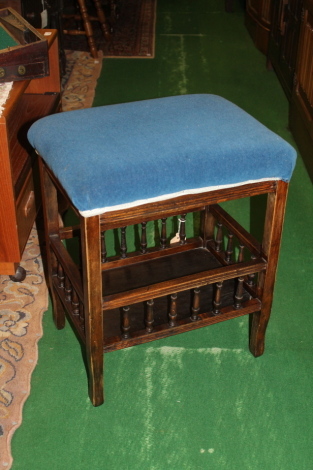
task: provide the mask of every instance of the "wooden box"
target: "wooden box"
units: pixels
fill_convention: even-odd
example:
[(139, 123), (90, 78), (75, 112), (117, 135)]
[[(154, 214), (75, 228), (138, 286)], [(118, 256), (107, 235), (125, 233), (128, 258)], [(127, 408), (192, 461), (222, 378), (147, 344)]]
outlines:
[(0, 82), (4, 82), (24, 80), (48, 76), (49, 74), (48, 47), (47, 40), (22, 17), (11, 8), (5, 8), (0, 10)]

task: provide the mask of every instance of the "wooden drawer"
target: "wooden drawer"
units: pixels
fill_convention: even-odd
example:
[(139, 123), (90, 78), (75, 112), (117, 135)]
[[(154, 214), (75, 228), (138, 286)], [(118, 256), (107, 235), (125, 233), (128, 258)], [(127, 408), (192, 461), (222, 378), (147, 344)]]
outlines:
[(37, 212), (37, 208), (35, 191), (33, 173), (34, 172), (30, 171), (26, 178), (25, 183), (21, 191), (20, 196), (17, 202), (16, 217), (17, 215), (18, 232), (20, 252), (22, 253), (24, 249), (29, 236), (30, 231), (34, 222)]

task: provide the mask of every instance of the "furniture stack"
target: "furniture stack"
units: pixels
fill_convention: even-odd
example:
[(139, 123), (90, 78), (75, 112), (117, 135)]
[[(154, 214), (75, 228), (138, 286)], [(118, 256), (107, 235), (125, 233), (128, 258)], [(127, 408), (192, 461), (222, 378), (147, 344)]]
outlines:
[(260, 1), (248, 0), (246, 8), (246, 25), (258, 49), (268, 56), (268, 65), (273, 67), (290, 103), (289, 126), (306, 165), (311, 178), (313, 178), (313, 129), (312, 125), (313, 105), (312, 57), (313, 45), (313, 0), (264, 0)]
[[(33, 225), (40, 205), (40, 198), (38, 194), (38, 177), (37, 158), (27, 140), (27, 130), (35, 120), (58, 111), (60, 104), (60, 84), (57, 30), (38, 30), (48, 41), (48, 58), (50, 74), (44, 77), (14, 81), (7, 100), (4, 104), (0, 117), (0, 172), (1, 176), (0, 195), (0, 274), (16, 276), (15, 280), (22, 280), (25, 274), (19, 265), (24, 249)], [(25, 77), (27, 73), (27, 66), (21, 65), (25, 70)]]

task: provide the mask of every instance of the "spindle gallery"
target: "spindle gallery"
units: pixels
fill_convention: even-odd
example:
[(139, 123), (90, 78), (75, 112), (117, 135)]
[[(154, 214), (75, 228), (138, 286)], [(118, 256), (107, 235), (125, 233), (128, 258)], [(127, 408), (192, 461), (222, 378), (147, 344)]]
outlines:
[[(208, 226), (196, 236), (187, 239), (185, 234), (186, 214), (176, 216), (180, 221), (179, 242), (170, 244), (172, 234), (166, 235), (166, 218), (157, 221), (162, 231), (159, 246), (147, 247), (146, 234), (147, 222), (140, 223), (141, 237), (138, 251), (127, 253), (126, 240), (127, 227), (120, 228), (120, 253), (110, 257), (106, 255), (104, 230), (100, 234), (102, 276), (106, 294), (103, 298), (103, 307), (111, 320), (105, 331), (105, 351), (123, 348), (169, 335), (167, 329), (171, 328), (172, 334), (190, 330), (201, 326), (248, 313), (261, 306), (257, 296), (257, 275), (266, 265), (260, 245), (248, 232), (241, 227), (219, 206), (213, 205), (202, 209), (202, 223)], [(62, 257), (53, 254), (53, 264), (57, 267), (53, 279), (54, 285), (62, 301), (70, 311), (72, 319), (83, 338), (85, 321), (82, 289), (77, 287), (77, 283), (71, 283), (72, 273), (68, 270), (66, 258), (62, 264)], [(173, 276), (181, 276), (181, 285), (177, 286), (177, 292), (171, 293), (171, 280)], [(60, 231), (61, 239), (65, 239), (78, 230), (66, 227)], [(147, 282), (150, 291), (157, 297), (147, 299)], [(227, 275), (222, 274), (223, 280), (219, 280), (222, 268), (227, 268)], [(191, 287), (199, 276), (199, 285)], [(165, 288), (168, 295), (159, 297)], [(57, 244), (66, 257), (62, 244)], [(239, 269), (244, 273), (238, 277)], [(207, 282), (211, 276), (212, 282)], [(121, 309), (121, 294), (123, 298)]]

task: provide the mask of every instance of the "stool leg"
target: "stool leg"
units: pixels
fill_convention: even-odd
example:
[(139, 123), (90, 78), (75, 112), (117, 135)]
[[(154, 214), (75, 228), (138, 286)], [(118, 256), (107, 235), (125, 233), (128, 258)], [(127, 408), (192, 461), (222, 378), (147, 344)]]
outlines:
[(50, 246), (50, 236), (58, 234), (59, 230), (59, 215), (58, 208), (57, 191), (46, 170), (43, 162), (41, 158), (39, 158), (39, 165), (41, 176), (41, 180), (43, 183), (41, 188), (42, 194), (42, 200), (45, 228), (46, 250), (46, 256), (48, 281), (53, 308), (53, 317), (55, 325), (59, 329), (63, 329), (65, 325), (65, 313), (61, 302), (57, 293), (55, 293), (52, 277), (53, 273), (57, 273), (57, 263)]
[(93, 58), (97, 58), (98, 54), (95, 41), (94, 39), (93, 30), (89, 17), (85, 2), (85, 0), (78, 0), (79, 7), (83, 22), (85, 31), (87, 38), (91, 54)]
[(262, 310), (253, 314), (250, 336), (250, 350), (255, 357), (262, 355), (264, 351), (265, 334), (271, 311), (276, 274), (282, 233), (285, 210), (288, 188), (288, 184), (282, 181), (278, 181), (276, 193), (269, 193), (265, 221), (265, 227), (263, 239), (263, 248), (264, 254), (268, 261), (266, 272), (260, 273), (258, 284), (258, 289), (260, 290), (262, 298)]
[(105, 16), (104, 12), (101, 6), (100, 0), (94, 0), (95, 8), (96, 6), (97, 16), (98, 18), (100, 23), (104, 38), (107, 40), (105, 41), (110, 41), (111, 39), (111, 37), (110, 28)]
[(90, 398), (94, 406), (98, 406), (102, 404), (104, 400), (103, 389), (103, 326), (102, 300), (101, 263), (100, 232), (100, 220), (98, 216), (87, 218), (81, 218), (82, 251), (83, 257), (83, 274), (84, 296), (85, 327), (86, 343), (86, 351), (89, 380), (89, 392)]

